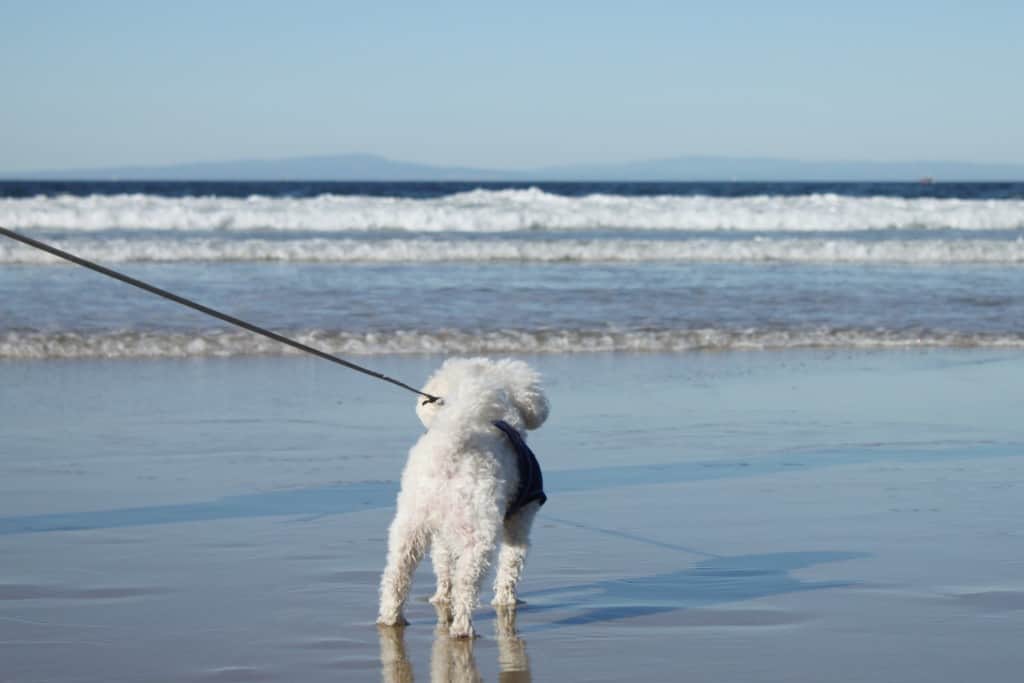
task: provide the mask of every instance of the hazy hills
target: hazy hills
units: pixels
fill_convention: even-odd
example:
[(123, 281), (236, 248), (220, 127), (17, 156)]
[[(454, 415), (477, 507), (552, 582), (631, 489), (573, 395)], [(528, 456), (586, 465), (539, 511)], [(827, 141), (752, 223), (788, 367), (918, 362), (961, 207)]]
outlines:
[(410, 163), (367, 154), (341, 155), (194, 163), (158, 166), (138, 166), (57, 170), (27, 174), (4, 174), (10, 179), (116, 180), (367, 181), (652, 181), (915, 181), (928, 177), (940, 181), (1024, 181), (1024, 164), (998, 164), (945, 161), (874, 162), (852, 161), (805, 161), (779, 158), (684, 156), (627, 163), (577, 164), (517, 170), (505, 170)]

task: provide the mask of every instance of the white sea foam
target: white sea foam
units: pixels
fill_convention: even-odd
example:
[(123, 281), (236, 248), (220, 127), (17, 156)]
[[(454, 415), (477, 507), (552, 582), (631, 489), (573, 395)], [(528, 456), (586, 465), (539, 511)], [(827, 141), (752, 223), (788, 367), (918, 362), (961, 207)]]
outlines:
[[(1024, 333), (994, 334), (916, 330), (909, 331), (823, 328), (784, 330), (760, 329), (731, 330), (710, 328), (690, 330), (630, 331), (579, 330), (505, 330), (486, 332), (452, 330), (357, 333), (317, 330), (293, 333), (294, 337), (307, 344), (343, 356), (379, 354), (465, 354), (627, 352), (749, 351), (799, 349), (904, 349), (953, 347), (1024, 348)], [(77, 333), (7, 332), (0, 335), (0, 359), (14, 360), (102, 358), (106, 359), (189, 358), (295, 354), (299, 352), (270, 340), (243, 332), (221, 331), (198, 334), (124, 331), (104, 333)]]
[[(245, 239), (76, 239), (59, 241), (61, 247), (84, 258), (107, 263), (132, 262), (260, 262), (359, 263), (520, 262), (638, 263), (647, 262), (909, 263), (934, 264), (953, 263), (1024, 264), (1024, 240), (882, 240), (824, 239), (664, 240), (597, 239), (519, 240), (492, 239), (458, 240), (406, 239), (371, 240), (349, 239), (305, 239), (283, 240)], [(60, 264), (67, 263), (40, 251), (12, 242), (0, 242), (0, 264)]]
[(244, 199), (211, 196), (175, 198), (141, 194), (8, 198), (0, 200), (0, 224), (16, 229), (98, 230), (110, 229), (155, 230), (257, 230), (358, 231), (379, 230), (491, 232), (535, 230), (622, 229), (793, 231), (837, 231), (920, 228), (927, 229), (994, 230), (1024, 230), (1024, 199), (956, 199), (881, 197), (852, 197), (833, 194), (814, 194), (795, 196), (767, 195), (728, 198), (703, 196), (629, 196), (598, 194), (570, 198), (530, 188), (526, 190), (478, 190), (430, 199), (334, 195), (300, 198), (253, 196)]

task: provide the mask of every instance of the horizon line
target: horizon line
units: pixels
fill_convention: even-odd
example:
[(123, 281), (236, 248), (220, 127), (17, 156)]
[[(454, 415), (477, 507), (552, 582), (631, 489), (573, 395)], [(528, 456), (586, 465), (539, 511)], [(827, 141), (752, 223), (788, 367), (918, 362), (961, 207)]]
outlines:
[(147, 164), (128, 164), (0, 172), (1, 181), (104, 182), (450, 182), (767, 182), (1024, 182), (1024, 163), (944, 160), (817, 160), (764, 156), (678, 155), (619, 162), (573, 162), (554, 165), (502, 169), (476, 166), (407, 161), (370, 153), (346, 153)]

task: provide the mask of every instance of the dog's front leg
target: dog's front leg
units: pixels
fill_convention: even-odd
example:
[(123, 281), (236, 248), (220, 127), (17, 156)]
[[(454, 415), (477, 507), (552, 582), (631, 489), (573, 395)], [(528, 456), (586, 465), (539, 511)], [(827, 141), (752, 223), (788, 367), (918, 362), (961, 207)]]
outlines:
[(505, 521), (503, 527), (503, 541), (498, 560), (498, 567), (494, 584), (494, 597), (491, 605), (513, 607), (517, 604), (517, 586), (523, 570), (529, 546), (529, 536), (534, 518), (539, 508), (539, 503), (533, 502), (522, 508)]
[(476, 529), (467, 546), (463, 548), (456, 562), (452, 594), (452, 621), (449, 632), (452, 637), (461, 638), (472, 638), (476, 636), (472, 623), (472, 611), (477, 605), (481, 583), (492, 558), (496, 533), (483, 534), (481, 529)]

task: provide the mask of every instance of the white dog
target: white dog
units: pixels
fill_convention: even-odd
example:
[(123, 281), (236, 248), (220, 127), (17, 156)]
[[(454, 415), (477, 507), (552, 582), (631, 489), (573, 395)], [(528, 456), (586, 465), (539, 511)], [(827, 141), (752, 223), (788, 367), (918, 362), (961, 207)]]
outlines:
[(471, 615), (477, 603), (481, 583), (502, 533), (492, 605), (516, 605), (516, 588), (524, 566), (533, 518), (545, 499), (539, 466), (522, 439), (524, 431), (538, 428), (548, 418), (548, 402), (540, 387), (538, 374), (520, 360), (450, 359), (427, 381), (424, 392), (443, 398), (437, 402), (419, 401), (416, 411), (427, 430), (412, 448), (402, 476), (395, 517), (390, 528), (387, 565), (381, 581), (378, 624), (392, 626), (406, 623), (401, 611), (410, 589), (412, 574), (429, 546), (438, 587), (431, 603), (448, 606), (451, 619), (449, 634), (455, 637), (474, 637)]

